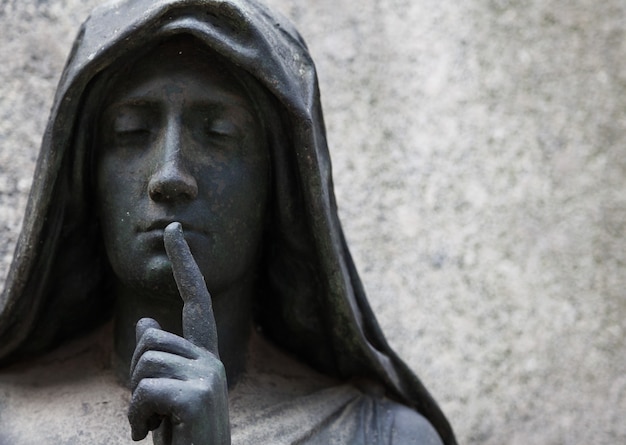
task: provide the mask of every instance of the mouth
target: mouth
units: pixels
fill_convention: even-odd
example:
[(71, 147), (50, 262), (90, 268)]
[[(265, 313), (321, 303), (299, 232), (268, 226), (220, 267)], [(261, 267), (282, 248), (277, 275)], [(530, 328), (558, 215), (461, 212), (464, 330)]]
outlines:
[(182, 225), (183, 232), (188, 233), (198, 233), (204, 235), (209, 235), (206, 231), (201, 229), (197, 227), (192, 224), (181, 221), (174, 219), (161, 219), (150, 222), (144, 224), (140, 224), (138, 231), (147, 233), (152, 232), (163, 232), (166, 227), (170, 224), (174, 222), (178, 222)]
[[(142, 231), (150, 232), (151, 231), (162, 231), (171, 223), (176, 221), (174, 220), (166, 219), (168, 220), (157, 220), (153, 222), (146, 224)], [(189, 227), (186, 225), (184, 225), (184, 227)], [(182, 222), (181, 225), (183, 224)]]

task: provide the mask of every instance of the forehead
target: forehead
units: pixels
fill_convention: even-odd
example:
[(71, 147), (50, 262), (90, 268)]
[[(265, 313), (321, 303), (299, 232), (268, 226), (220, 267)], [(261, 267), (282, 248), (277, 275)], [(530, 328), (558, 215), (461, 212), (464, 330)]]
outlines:
[(176, 99), (197, 103), (213, 103), (238, 107), (255, 114), (252, 99), (242, 80), (245, 74), (239, 72), (224, 59), (218, 55), (202, 47), (198, 41), (189, 36), (181, 36), (161, 43), (140, 56), (133, 62), (118, 70), (106, 93), (105, 108), (120, 102), (152, 102)]

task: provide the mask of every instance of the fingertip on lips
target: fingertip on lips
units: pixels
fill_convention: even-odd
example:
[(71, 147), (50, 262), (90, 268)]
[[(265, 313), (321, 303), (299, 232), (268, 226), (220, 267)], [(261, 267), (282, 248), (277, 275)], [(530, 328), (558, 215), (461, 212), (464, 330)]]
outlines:
[(181, 239), (184, 239), (181, 223), (175, 221), (167, 225), (164, 230), (163, 234), (163, 238), (166, 245), (166, 249), (174, 243), (179, 243)]
[(175, 233), (177, 232), (182, 233), (182, 226), (180, 222), (174, 221), (167, 225), (168, 226), (164, 229), (166, 233)]

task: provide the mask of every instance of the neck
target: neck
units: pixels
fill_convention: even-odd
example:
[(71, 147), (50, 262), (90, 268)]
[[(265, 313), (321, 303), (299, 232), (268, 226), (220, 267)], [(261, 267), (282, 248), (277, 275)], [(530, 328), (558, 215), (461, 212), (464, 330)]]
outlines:
[[(160, 324), (162, 329), (182, 337), (182, 314), (183, 302), (179, 295), (173, 295), (168, 298), (161, 296), (148, 296), (118, 282), (115, 287), (116, 300), (114, 344), (114, 366), (117, 377), (123, 384), (128, 384), (130, 364), (136, 344), (135, 333), (135, 325), (138, 320), (145, 317), (153, 318)], [(251, 308), (253, 281), (250, 277), (221, 292), (211, 295), (218, 336), (220, 358), (224, 365), (229, 386), (233, 386), (245, 368), (252, 323)]]

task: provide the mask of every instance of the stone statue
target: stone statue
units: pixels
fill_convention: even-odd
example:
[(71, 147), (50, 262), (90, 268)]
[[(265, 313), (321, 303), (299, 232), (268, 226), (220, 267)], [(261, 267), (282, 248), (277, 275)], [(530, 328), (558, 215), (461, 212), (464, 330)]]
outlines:
[(157, 444), (456, 444), (451, 428), (427, 390), (387, 344), (370, 309), (344, 239), (336, 210), (315, 68), (303, 40), (290, 24), (253, 0), (127, 0), (97, 8), (80, 30), (60, 82), (38, 162), (23, 228), (0, 305), (0, 444), (112, 444), (151, 439)]

